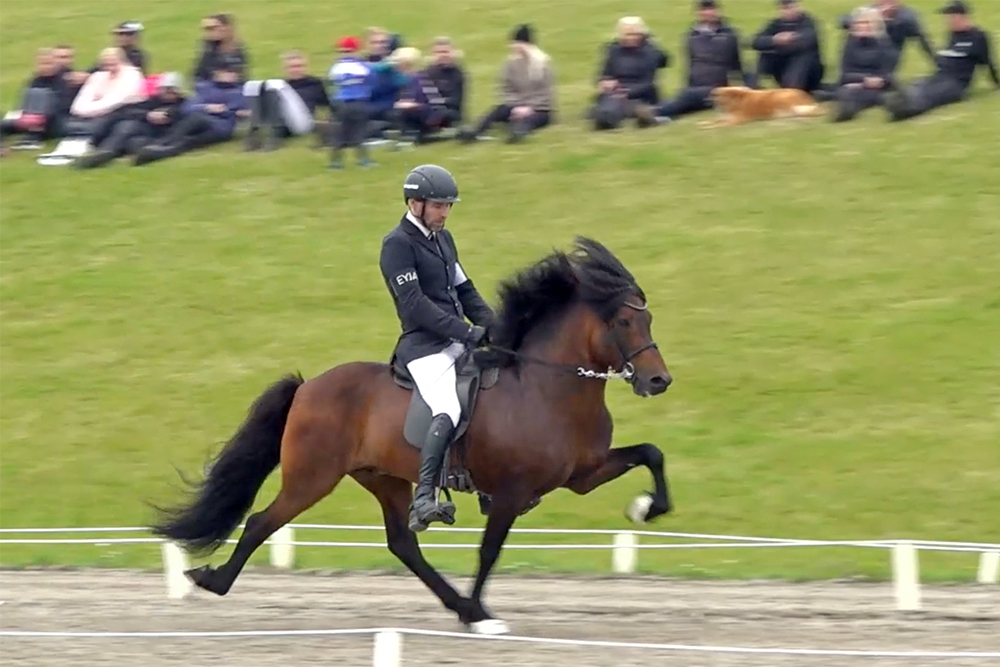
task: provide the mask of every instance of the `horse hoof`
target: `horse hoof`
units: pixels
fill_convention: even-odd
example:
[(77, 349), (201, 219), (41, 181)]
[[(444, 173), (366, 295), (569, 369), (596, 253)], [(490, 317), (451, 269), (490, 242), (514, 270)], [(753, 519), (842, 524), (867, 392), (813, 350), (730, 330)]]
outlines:
[(509, 634), (510, 629), (507, 623), (498, 619), (487, 619), (469, 624), (469, 629), (473, 634), (493, 636)]
[(207, 565), (188, 570), (184, 573), (197, 587), (221, 596), (225, 595), (229, 591), (228, 587), (222, 589), (217, 584), (215, 576), (216, 571), (211, 567)]
[(646, 493), (636, 497), (628, 507), (625, 513), (626, 517), (634, 523), (639, 524), (643, 523), (647, 520), (649, 513), (654, 501), (652, 495)]

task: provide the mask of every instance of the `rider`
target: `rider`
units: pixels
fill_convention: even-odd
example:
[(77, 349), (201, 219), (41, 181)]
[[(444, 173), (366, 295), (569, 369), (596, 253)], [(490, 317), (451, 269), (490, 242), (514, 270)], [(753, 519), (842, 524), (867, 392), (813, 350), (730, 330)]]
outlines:
[(469, 347), (473, 348), (488, 340), (487, 329), (496, 317), (459, 264), (454, 238), (444, 227), (453, 204), (459, 200), (457, 184), (451, 174), (440, 166), (428, 164), (415, 167), (406, 177), (402, 188), (407, 209), (400, 222), (384, 239), (380, 259), (380, 267), (403, 329), (393, 354), (407, 369), (432, 414), (431, 424), (422, 446), (418, 484), (410, 510), (409, 527), (415, 532), (423, 531), (433, 521), (446, 521), (454, 515), (454, 506), (449, 503), (438, 504), (435, 491), (445, 452), (461, 414), (456, 384), (455, 362)]

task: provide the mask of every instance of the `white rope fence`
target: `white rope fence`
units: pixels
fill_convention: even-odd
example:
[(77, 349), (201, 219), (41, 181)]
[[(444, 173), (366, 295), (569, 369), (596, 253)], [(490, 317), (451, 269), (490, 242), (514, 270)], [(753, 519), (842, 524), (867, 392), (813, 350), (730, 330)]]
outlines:
[(403, 639), (405, 635), (578, 647), (629, 649), (669, 652), (683, 652), (725, 654), (825, 657), (893, 658), (930, 660), (934, 659), (955, 660), (1000, 658), (1000, 652), (962, 651), (900, 651), (717, 646), (620, 642), (616, 641), (582, 640), (504, 635), (492, 636), (452, 632), (396, 628), (368, 628), (362, 629), (320, 630), (201, 631), (189, 632), (56, 632), (34, 631), (0, 631), (0, 637), (31, 639), (77, 638), (82, 639), (181, 639), (261, 637), (344, 636), (374, 635), (372, 667), (401, 667), (403, 663)]
[[(896, 609), (903, 611), (921, 610), (918, 551), (974, 552), (980, 554), (977, 582), (984, 584), (1000, 583), (1000, 544), (975, 542), (952, 542), (921, 540), (812, 540), (651, 531), (624, 531), (589, 529), (546, 529), (514, 528), (512, 534), (612, 537), (610, 543), (562, 544), (506, 544), (505, 549), (524, 550), (611, 550), (611, 570), (617, 574), (629, 574), (637, 571), (639, 550), (829, 547), (879, 548), (891, 550), (892, 579)], [(91, 537), (69, 538), (44, 537), (4, 538), (0, 539), (0, 545), (87, 544), (99, 546), (117, 544), (160, 544), (168, 597), (178, 599), (188, 596), (194, 588), (183, 572), (190, 567), (186, 553), (175, 543), (151, 537)], [(332, 524), (290, 524), (277, 531), (268, 541), (271, 566), (288, 570), (295, 566), (295, 547), (386, 548), (385, 542), (365, 541), (301, 541), (295, 539), (295, 530), (384, 531), (384, 527)], [(2, 535), (115, 534), (149, 532), (145, 527), (97, 527), (89, 528), (0, 528)], [(477, 543), (430, 543), (420, 545), (425, 549), (478, 549)], [(480, 533), (482, 529), (433, 527), (430, 531), (456, 534)], [(701, 540), (693, 543), (640, 543), (638, 538)]]

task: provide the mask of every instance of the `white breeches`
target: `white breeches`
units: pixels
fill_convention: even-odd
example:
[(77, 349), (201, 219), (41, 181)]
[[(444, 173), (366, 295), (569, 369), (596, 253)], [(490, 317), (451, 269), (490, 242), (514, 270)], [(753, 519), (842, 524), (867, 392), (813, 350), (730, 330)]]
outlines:
[(457, 381), (455, 362), (465, 352), (465, 347), (462, 343), (454, 342), (441, 352), (417, 359), (406, 365), (422, 397), (430, 408), (433, 416), (447, 414), (451, 419), (453, 426), (457, 425), (461, 415), (461, 408), (457, 394)]
[[(314, 125), (314, 119), (303, 101), (292, 87), (285, 81), (281, 79), (266, 79), (267, 89), (275, 91), (279, 99), (281, 118), (288, 129), (295, 135), (303, 135), (309, 133)], [(245, 97), (256, 97), (260, 95), (261, 84), (265, 81), (257, 80), (245, 82), (243, 90)]]

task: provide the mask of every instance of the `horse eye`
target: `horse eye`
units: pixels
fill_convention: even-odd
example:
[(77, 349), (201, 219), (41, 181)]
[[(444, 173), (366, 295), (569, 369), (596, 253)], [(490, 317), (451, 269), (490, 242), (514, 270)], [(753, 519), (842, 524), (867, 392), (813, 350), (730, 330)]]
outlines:
[(618, 319), (618, 324), (626, 328), (630, 326), (631, 324), (630, 320), (623, 318)]

